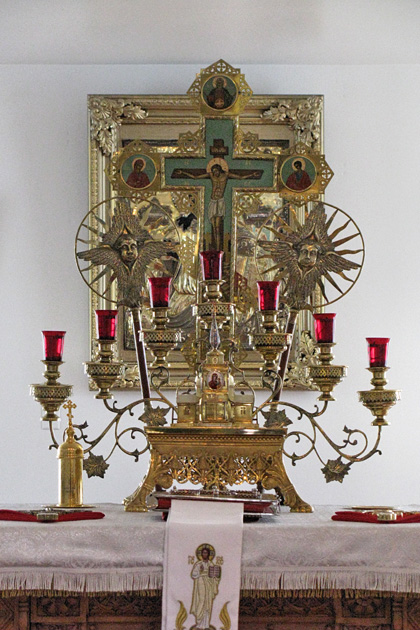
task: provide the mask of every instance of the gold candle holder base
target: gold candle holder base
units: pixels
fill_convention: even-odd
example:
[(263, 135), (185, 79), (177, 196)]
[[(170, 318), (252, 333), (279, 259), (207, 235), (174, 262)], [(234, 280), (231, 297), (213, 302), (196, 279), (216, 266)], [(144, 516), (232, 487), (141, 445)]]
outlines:
[(153, 354), (155, 358), (150, 367), (152, 368), (161, 367), (168, 367), (166, 360), (167, 354), (174, 349), (175, 345), (181, 341), (182, 337), (180, 331), (164, 330), (154, 329), (156, 330), (144, 330), (144, 339), (148, 348)]
[(385, 377), (385, 373), (390, 368), (384, 367), (371, 367), (367, 368), (372, 374), (371, 384), (374, 386), (372, 390), (359, 391), (359, 401), (370, 410), (375, 419), (372, 423), (373, 426), (388, 426), (389, 422), (385, 419), (390, 408), (396, 404), (400, 399), (401, 391), (397, 390), (384, 389), (388, 381)]
[(316, 344), (318, 351), (318, 365), (309, 366), (309, 376), (322, 393), (317, 399), (321, 401), (333, 401), (337, 400), (330, 394), (347, 374), (347, 366), (335, 365), (331, 364), (334, 357), (332, 350), (336, 343), (329, 342)]
[(291, 343), (292, 335), (288, 333), (267, 331), (262, 333), (254, 333), (252, 337), (254, 345), (258, 352), (263, 356), (265, 363), (264, 368), (267, 370), (277, 370), (280, 355), (284, 352)]
[(110, 390), (120, 376), (122, 376), (124, 367), (122, 362), (114, 362), (113, 359), (114, 354), (113, 347), (115, 340), (106, 340), (98, 339), (99, 348), (98, 352), (99, 360), (84, 363), (85, 372), (94, 382), (99, 389), (99, 393), (95, 395), (95, 398), (105, 400), (114, 398)]
[(195, 309), (195, 313), (198, 317), (203, 328), (209, 331), (213, 320), (215, 318), (218, 328), (220, 329), (222, 325), (228, 323), (234, 312), (234, 304), (227, 302), (204, 302), (196, 305)]
[(57, 381), (60, 376), (59, 367), (64, 363), (61, 361), (56, 361), (42, 360), (46, 368), (43, 375), (47, 381), (43, 384), (34, 384), (30, 385), (30, 392), (36, 401), (40, 403), (45, 412), (41, 419), (45, 421), (51, 422), (59, 420), (57, 412), (65, 401), (72, 395), (72, 385), (61, 384)]
[(318, 387), (322, 393), (317, 399), (321, 401), (333, 401), (337, 400), (330, 394), (334, 389), (343, 379), (347, 374), (347, 366), (327, 365), (317, 365), (313, 366), (309, 366), (309, 375), (311, 379)]

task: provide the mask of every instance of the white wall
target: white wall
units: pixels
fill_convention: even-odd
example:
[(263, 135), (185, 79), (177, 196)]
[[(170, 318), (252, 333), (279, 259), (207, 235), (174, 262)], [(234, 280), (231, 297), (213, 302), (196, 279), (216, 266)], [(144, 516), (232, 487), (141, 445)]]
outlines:
[[(48, 451), (49, 435), (40, 429), (39, 406), (28, 396), (28, 383), (41, 382), (42, 329), (67, 329), (62, 382), (73, 383), (77, 422), (87, 420), (97, 432), (107, 421), (107, 412), (88, 390), (81, 363), (88, 358), (88, 293), (75, 267), (73, 251), (75, 230), (87, 210), (87, 145), (86, 98), (88, 93), (185, 93), (200, 66), (193, 65), (171, 66), (0, 65), (0, 105), (0, 218), (1, 328), (3, 332), (0, 386), (1, 486), (0, 502), (52, 502), (57, 498), (57, 463), (54, 451)], [(325, 155), (335, 175), (327, 190), (326, 200), (351, 214), (361, 228), (366, 241), (367, 255), (365, 269), (356, 287), (338, 304), (336, 360), (349, 366), (349, 377), (337, 389), (337, 401), (329, 409), (324, 425), (340, 442), (342, 426), (366, 428), (373, 438), (370, 413), (357, 402), (356, 390), (369, 388), (365, 336), (391, 336), (389, 386), (403, 389), (402, 402), (388, 415), (392, 425), (384, 430), (383, 454), (355, 467), (342, 484), (325, 484), (319, 462), (312, 457), (289, 471), (302, 497), (313, 503), (419, 503), (420, 415), (418, 397), (419, 296), (418, 291), (420, 262), (418, 206), (420, 115), (420, 66), (321, 66), (241, 65), (253, 93), (325, 94)], [(85, 480), (85, 501), (119, 501), (136, 488), (146, 469), (147, 457), (137, 464), (116, 454), (104, 479)], [(293, 395), (293, 399), (310, 408), (315, 398), (311, 392)], [(121, 404), (132, 399), (132, 393), (118, 395)]]

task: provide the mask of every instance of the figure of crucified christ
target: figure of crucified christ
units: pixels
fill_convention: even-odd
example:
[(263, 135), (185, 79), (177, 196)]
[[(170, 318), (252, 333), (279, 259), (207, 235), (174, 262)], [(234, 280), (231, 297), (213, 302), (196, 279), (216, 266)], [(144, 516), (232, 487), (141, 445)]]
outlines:
[(210, 179), (212, 183), (212, 187), (211, 196), (208, 208), (208, 214), (212, 229), (211, 248), (220, 251), (224, 250), (224, 219), (226, 211), (226, 207), (224, 195), (228, 179), (236, 179), (240, 180), (259, 177), (260, 171), (248, 171), (244, 174), (234, 173), (229, 172), (229, 167), (226, 161), (221, 158), (214, 158), (207, 163), (206, 173), (198, 174), (191, 172), (187, 170), (177, 169), (177, 175), (195, 179)]

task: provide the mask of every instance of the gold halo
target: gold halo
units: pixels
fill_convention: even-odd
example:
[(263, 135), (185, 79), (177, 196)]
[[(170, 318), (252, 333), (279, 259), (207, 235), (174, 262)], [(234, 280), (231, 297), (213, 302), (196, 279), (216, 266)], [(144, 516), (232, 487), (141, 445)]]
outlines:
[(209, 555), (209, 560), (212, 561), (215, 555), (215, 549), (212, 545), (207, 543), (204, 543), (198, 546), (195, 553), (198, 560), (202, 560), (202, 557), (201, 552), (203, 548), (208, 548), (210, 552)]
[(227, 82), (226, 77), (225, 77), (222, 75), (218, 75), (213, 78), (212, 84), (215, 89), (216, 85), (216, 81), (220, 79), (224, 80), (223, 81), (223, 87), (226, 88), (227, 86)]
[(210, 160), (207, 165), (206, 168), (207, 173), (210, 173), (213, 166), (218, 165), (221, 167), (224, 172), (229, 172), (229, 166), (227, 162), (223, 158), (217, 157)]
[(295, 162), (297, 161), (301, 162), (302, 166), (302, 169), (300, 170), (304, 171), (306, 168), (306, 162), (305, 158), (299, 157), (297, 157), (293, 159), (292, 165), (292, 169), (296, 172), (297, 168), (295, 168)]
[(143, 166), (141, 170), (143, 171), (146, 166), (146, 161), (141, 157), (135, 157), (135, 155), (132, 161), (132, 169), (136, 168), (135, 167), (135, 164), (139, 161), (141, 161), (143, 164)]

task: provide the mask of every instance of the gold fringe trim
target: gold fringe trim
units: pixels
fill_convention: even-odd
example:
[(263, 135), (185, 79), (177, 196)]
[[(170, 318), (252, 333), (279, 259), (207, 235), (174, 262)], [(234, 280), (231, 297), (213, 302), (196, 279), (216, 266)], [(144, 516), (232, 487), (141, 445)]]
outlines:
[(156, 597), (162, 595), (162, 591), (155, 589), (136, 591), (115, 591), (92, 592), (49, 590), (40, 589), (36, 590), (30, 590), (23, 589), (19, 590), (8, 590), (0, 591), (0, 598), (7, 598), (27, 596), (40, 597), (63, 597), (67, 596), (92, 598), (96, 597), (113, 596), (120, 596), (133, 595), (143, 597)]
[(306, 589), (302, 590), (241, 590), (241, 598), (249, 598), (253, 599), (266, 598), (270, 599), (281, 598), (317, 598), (321, 599), (334, 598), (340, 598), (351, 599), (371, 597), (380, 598), (399, 597), (420, 598), (420, 593), (399, 592), (351, 589)]
[[(266, 598), (270, 599), (281, 598), (317, 598), (321, 599), (334, 598), (356, 599), (369, 597), (380, 598), (400, 597), (405, 598), (416, 599), (420, 598), (420, 593), (382, 591), (347, 589), (336, 590), (332, 589), (318, 589), (314, 590), (241, 590), (240, 598), (262, 599)], [(114, 597), (130, 595), (141, 597), (159, 597), (163, 594), (161, 590), (153, 589), (149, 590), (112, 592), (108, 591), (98, 592), (63, 591), (57, 590), (25, 590), (8, 590), (0, 591), (0, 598), (33, 597), (63, 597), (68, 596), (93, 598), (106, 596), (110, 597)]]

